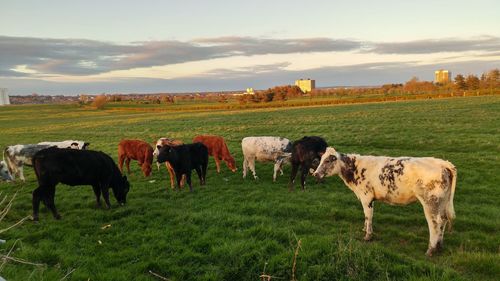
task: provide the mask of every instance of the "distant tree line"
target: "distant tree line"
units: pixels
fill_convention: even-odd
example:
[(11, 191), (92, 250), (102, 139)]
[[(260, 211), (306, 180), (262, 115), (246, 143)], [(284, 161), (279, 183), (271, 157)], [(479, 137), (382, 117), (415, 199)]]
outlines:
[(253, 103), (262, 103), (276, 101), (285, 101), (291, 98), (302, 96), (304, 95), (301, 89), (297, 86), (286, 85), (284, 86), (278, 86), (262, 91), (258, 91), (254, 94), (246, 94), (238, 96), (237, 95), (237, 99), (240, 104)]

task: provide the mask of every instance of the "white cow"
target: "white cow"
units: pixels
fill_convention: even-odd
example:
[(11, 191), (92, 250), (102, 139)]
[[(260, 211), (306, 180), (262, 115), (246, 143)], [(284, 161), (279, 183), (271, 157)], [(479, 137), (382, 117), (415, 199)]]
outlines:
[(75, 140), (64, 140), (66, 141), (54, 142), (41, 142), (37, 144), (42, 145), (46, 145), (55, 146), (59, 148), (68, 148), (84, 150), (85, 148), (86, 150), (89, 145), (89, 143), (87, 142)]
[(242, 140), (242, 148), (244, 160), (243, 163), (243, 178), (246, 177), (248, 168), (252, 171), (254, 178), (257, 179), (255, 168), (255, 160), (262, 162), (274, 162), (274, 168), (273, 181), (276, 181), (277, 171), (280, 171), (281, 175), (283, 175), (282, 167), (284, 163), (290, 162), (292, 145), (291, 141), (285, 138), (268, 136), (264, 136), (260, 137), (247, 137)]
[(365, 240), (371, 240), (372, 234), (373, 201), (377, 200), (392, 204), (406, 205), (418, 200), (422, 205), (428, 225), (430, 237), (428, 250), (426, 254), (430, 256), (442, 247), (444, 231), (447, 222), (451, 223), (455, 216), (453, 201), (457, 177), (457, 171), (454, 165), (447, 161), (440, 159), (428, 157), (423, 158), (405, 157), (394, 158), (379, 156), (363, 156), (355, 154), (343, 154), (338, 152), (332, 147), (328, 147), (322, 157), (319, 165), (313, 175), (320, 178), (326, 176), (339, 175), (344, 182), (355, 194), (362, 204), (365, 216)]
[(6, 161), (0, 161), (0, 180), (11, 181), (12, 179), (12, 177), (5, 162)]

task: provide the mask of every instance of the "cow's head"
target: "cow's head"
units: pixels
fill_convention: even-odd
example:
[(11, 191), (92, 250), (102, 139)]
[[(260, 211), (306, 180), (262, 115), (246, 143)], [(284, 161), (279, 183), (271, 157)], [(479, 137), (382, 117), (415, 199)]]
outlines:
[(331, 176), (339, 173), (340, 171), (340, 163), (339, 159), (340, 157), (339, 153), (335, 151), (336, 150), (332, 147), (328, 147), (325, 152), (322, 156), (318, 166), (312, 175), (318, 178), (322, 178), (326, 176)]
[(157, 156), (157, 162), (159, 163), (163, 163), (167, 161), (171, 161), (174, 157), (175, 153), (173, 148), (172, 147), (168, 145), (164, 145), (159, 148), (159, 152)]
[(120, 205), (124, 205), (126, 202), (126, 198), (130, 188), (130, 185), (128, 181), (126, 176), (121, 176), (121, 174), (117, 180), (117, 181), (113, 187), (113, 193), (117, 201)]
[(234, 158), (231, 156), (230, 156), (226, 158), (225, 161), (228, 167), (232, 172), (236, 172), (237, 170), (237, 169)]
[(13, 179), (5, 162), (4, 161), (0, 161), (0, 180), (12, 181)]

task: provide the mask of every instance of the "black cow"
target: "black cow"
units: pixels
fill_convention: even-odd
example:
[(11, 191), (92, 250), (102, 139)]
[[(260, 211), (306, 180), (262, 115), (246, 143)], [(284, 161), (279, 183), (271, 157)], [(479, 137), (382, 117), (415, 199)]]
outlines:
[(174, 170), (177, 182), (177, 185), (180, 189), (180, 182), (184, 173), (186, 176), (186, 180), (190, 188), (191, 193), (193, 191), (191, 181), (191, 171), (195, 169), (200, 180), (200, 185), (205, 185), (206, 181), (206, 173), (208, 162), (208, 149), (203, 143), (194, 143), (192, 144), (186, 144), (175, 146), (170, 146), (166, 145), (161, 148), (157, 157), (157, 162), (162, 163), (168, 161), (172, 166)]
[(326, 141), (322, 138), (317, 136), (306, 136), (301, 139), (293, 142), (292, 147), (292, 151), (291, 162), (292, 168), (289, 186), (289, 191), (293, 191), (294, 188), (293, 185), (300, 165), (301, 167), (301, 183), (302, 191), (306, 190), (305, 189), (305, 179), (310, 169), (316, 169), (319, 164), (322, 154), (326, 151), (327, 145)]
[(99, 151), (66, 149), (53, 148), (49, 148), (40, 151), (33, 156), (33, 164), (38, 181), (39, 187), (33, 191), (32, 197), (33, 213), (33, 220), (38, 221), (38, 217), (40, 201), (43, 200), (44, 204), (51, 210), (55, 219), (61, 218), (57, 211), (54, 203), (55, 187), (58, 183), (61, 183), (73, 186), (78, 185), (92, 185), (96, 198), (96, 203), (99, 208), (101, 205), (100, 198), (101, 192), (108, 209), (111, 205), (109, 199), (109, 188), (111, 187), (116, 200), (122, 205), (126, 203), (126, 197), (129, 190), (129, 183), (126, 177), (122, 176), (117, 166), (111, 157), (104, 153)]

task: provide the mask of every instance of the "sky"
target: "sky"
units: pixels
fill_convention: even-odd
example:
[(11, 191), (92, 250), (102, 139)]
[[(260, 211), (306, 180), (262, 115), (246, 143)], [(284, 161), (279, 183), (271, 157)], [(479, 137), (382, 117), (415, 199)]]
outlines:
[(449, 69), (454, 74), (479, 74), (500, 66), (500, 1), (492, 0), (460, 1), (388, 1), (328, 1), (262, 0), (244, 1), (199, 0), (167, 1), (153, 0), (133, 1), (1, 0), (0, 5), (0, 88), (8, 88), (9, 94), (54, 94), (186, 92), (240, 90), (248, 88), (264, 89), (278, 85), (293, 84), (295, 79), (306, 78), (315, 79), (317, 87), (381, 85), (387, 83), (403, 83), (415, 76), (422, 80), (433, 80), (434, 69)]

